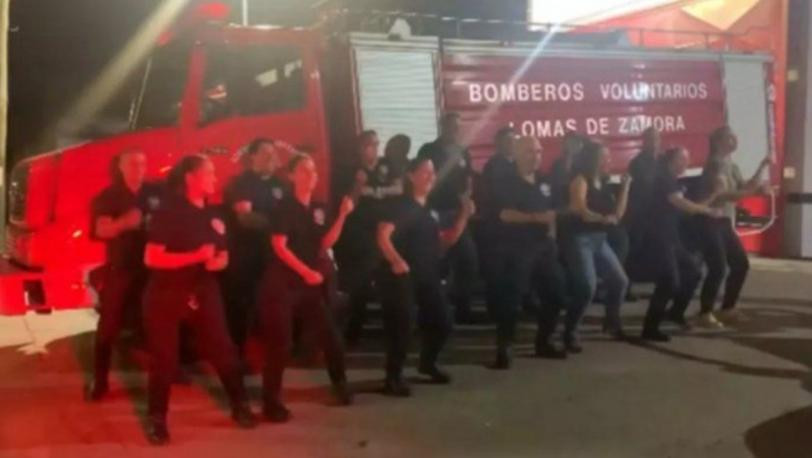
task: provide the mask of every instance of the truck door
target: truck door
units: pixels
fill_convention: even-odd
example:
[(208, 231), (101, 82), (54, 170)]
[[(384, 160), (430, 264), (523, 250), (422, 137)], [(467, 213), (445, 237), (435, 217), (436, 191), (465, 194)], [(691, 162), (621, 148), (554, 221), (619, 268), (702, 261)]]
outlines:
[(198, 87), (192, 84), (186, 98), (196, 96), (196, 114), (184, 127), (184, 143), (188, 149), (210, 156), (217, 166), (220, 186), (225, 186), (229, 178), (239, 170), (239, 157), (243, 148), (254, 138), (265, 137), (284, 142), (314, 155), (321, 172), (320, 197), (325, 198), (329, 168), (324, 125), (321, 94), (318, 82), (318, 70), (311, 51), (308, 47), (285, 40), (252, 41), (203, 46), (200, 58), (203, 64)]

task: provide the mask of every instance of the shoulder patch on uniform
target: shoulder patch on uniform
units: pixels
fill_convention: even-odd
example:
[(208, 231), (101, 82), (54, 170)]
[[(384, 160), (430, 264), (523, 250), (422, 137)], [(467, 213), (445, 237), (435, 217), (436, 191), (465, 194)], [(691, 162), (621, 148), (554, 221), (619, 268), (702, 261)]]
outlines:
[(540, 192), (546, 197), (549, 197), (551, 194), (551, 190), (549, 184), (545, 183), (542, 183), (539, 188)]
[(284, 197), (284, 193), (282, 189), (279, 187), (273, 187), (272, 192), (273, 197), (278, 200), (282, 199)]
[(215, 217), (211, 219), (211, 225), (214, 231), (218, 233), (220, 235), (225, 235), (226, 231), (226, 227), (224, 223), (220, 218)]
[(313, 214), (314, 222), (318, 225), (324, 225), (325, 223), (325, 214), (324, 210), (320, 208), (316, 208), (313, 212)]
[(149, 208), (149, 209), (153, 211), (156, 210), (160, 207), (161, 199), (157, 196), (150, 196), (147, 203)]
[(431, 218), (438, 222), (439, 222), (440, 218), (439, 212), (438, 212), (435, 210), (431, 210), (430, 212)]

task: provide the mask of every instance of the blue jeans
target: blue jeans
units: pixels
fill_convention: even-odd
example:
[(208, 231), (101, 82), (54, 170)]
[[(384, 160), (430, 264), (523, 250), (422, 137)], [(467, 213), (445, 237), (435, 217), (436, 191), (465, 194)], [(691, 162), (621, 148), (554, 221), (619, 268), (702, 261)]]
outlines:
[(599, 276), (603, 281), (607, 288), (605, 328), (610, 331), (616, 331), (621, 330), (620, 307), (625, 296), (629, 281), (624, 269), (613, 250), (608, 243), (606, 233), (602, 232), (590, 232), (574, 235), (567, 244), (566, 255), (566, 262), (571, 276), (574, 300), (571, 307), (567, 311), (564, 340), (575, 340), (577, 331), (586, 309), (593, 300)]

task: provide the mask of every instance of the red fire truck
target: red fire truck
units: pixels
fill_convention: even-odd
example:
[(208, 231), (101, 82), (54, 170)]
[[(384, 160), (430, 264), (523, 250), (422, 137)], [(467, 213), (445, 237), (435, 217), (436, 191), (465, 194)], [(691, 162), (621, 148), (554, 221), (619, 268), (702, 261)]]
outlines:
[(545, 148), (545, 168), (554, 159), (565, 131), (573, 128), (605, 141), (612, 149), (614, 168), (620, 172), (638, 147), (641, 131), (651, 125), (662, 130), (665, 143), (690, 147), (693, 167), (699, 167), (707, 153), (706, 134), (726, 121), (738, 132), (743, 149), (738, 159), (746, 173), (771, 151), (770, 56), (695, 49), (645, 49), (630, 45), (621, 33), (574, 34), (544, 26), (535, 31), (527, 25), (398, 14), (339, 12), (311, 28), (247, 27), (204, 21), (179, 33), (156, 49), (145, 66), (129, 132), (30, 157), (14, 166), (10, 179), (7, 260), (0, 269), (0, 314), (13, 314), (92, 306), (95, 297), (87, 283), (87, 272), (104, 261), (102, 245), (88, 239), (89, 201), (107, 183), (110, 159), (122, 149), (136, 147), (148, 154), (149, 175), (158, 179), (183, 155), (198, 151), (210, 156), (217, 166), (221, 187), (237, 169), (239, 152), (252, 138), (263, 136), (281, 140), (313, 154), (322, 177), (318, 197), (330, 199), (330, 176), (350, 160), (352, 138), (362, 129), (376, 129), (383, 141), (400, 132), (409, 135), (416, 146), (437, 136), (437, 119), (444, 110), (461, 112), (465, 134), (478, 167), (488, 156), (494, 131), (509, 123), (523, 134), (539, 136)]

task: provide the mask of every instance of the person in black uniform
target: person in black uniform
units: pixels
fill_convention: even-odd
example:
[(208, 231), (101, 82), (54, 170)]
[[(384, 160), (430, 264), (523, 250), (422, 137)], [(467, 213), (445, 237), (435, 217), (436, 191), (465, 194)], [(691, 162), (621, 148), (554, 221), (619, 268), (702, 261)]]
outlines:
[(267, 420), (278, 423), (289, 421), (290, 413), (281, 400), (283, 372), (288, 361), (292, 345), (292, 326), (295, 318), (301, 318), (303, 334), (316, 339), (324, 351), (336, 401), (341, 405), (349, 405), (353, 400), (346, 381), (343, 346), (329, 312), (328, 294), (325, 278), (330, 274), (328, 252), (339, 238), (347, 216), (352, 212), (354, 204), (351, 198), (346, 197), (342, 200), (338, 214), (332, 221), (323, 206), (311, 201), (318, 179), (315, 163), (309, 155), (301, 153), (292, 157), (288, 165), (288, 170), (292, 184), (291, 195), (282, 202), (271, 225), (271, 241), (273, 256), (264, 274), (260, 291), (260, 319), (266, 344), (266, 364), (263, 375), (263, 412)]
[[(472, 192), (472, 172), (470, 156), (466, 148), (461, 145), (460, 115), (456, 113), (447, 113), (442, 117), (440, 137), (433, 142), (425, 144), (419, 150), (417, 158), (431, 160), (437, 175), (437, 184), (429, 199), (429, 207), (443, 214), (455, 214), (461, 211), (460, 203), (463, 196), (470, 196)], [(478, 262), (476, 246), (470, 231), (466, 228), (457, 241), (448, 251), (445, 261), (446, 265), (445, 271), (449, 272), (451, 281), (450, 298), (455, 308), (456, 320), (461, 323), (474, 323), (478, 321), (471, 311), (472, 287), (476, 283)], [(443, 220), (454, 220), (453, 216), (443, 216)]]
[(572, 235), (566, 239), (565, 255), (574, 291), (574, 302), (567, 312), (564, 342), (569, 352), (578, 353), (583, 350), (578, 341), (577, 330), (586, 309), (594, 297), (599, 278), (603, 280), (607, 290), (604, 330), (616, 339), (625, 339), (620, 316), (620, 309), (628, 283), (626, 272), (607, 240), (607, 227), (618, 224), (625, 212), (630, 182), (629, 176), (624, 176), (621, 186), (620, 196), (617, 200), (602, 178), (608, 162), (608, 148), (596, 143), (588, 143), (578, 156), (570, 189), (569, 205), (573, 218), (569, 225)]
[(640, 239), (639, 234), (647, 226), (646, 222), (648, 217), (647, 212), (650, 204), (655, 183), (655, 178), (658, 172), (658, 157), (660, 156), (661, 138), (659, 130), (653, 127), (649, 127), (643, 133), (643, 143), (642, 148), (629, 164), (628, 172), (632, 180), (629, 196), (629, 204), (624, 221), (629, 230), (629, 234), (632, 241)]
[(387, 165), (390, 177), (393, 181), (393, 185), (398, 183), (402, 184), (409, 162), (409, 154), (411, 147), (411, 139), (407, 135), (401, 134), (396, 134), (388, 140), (384, 149), (384, 155), (383, 162)]
[(280, 165), (280, 157), (273, 140), (266, 138), (257, 138), (249, 144), (243, 157), (245, 170), (231, 180), (225, 190), (224, 201), (227, 208), (228, 243), (230, 262), (224, 273), (224, 295), (230, 334), (239, 351), (243, 352), (251, 321), (255, 314), (256, 292), (269, 252), (268, 230), (275, 209), (288, 192), (286, 184), (276, 173)]
[(440, 213), (428, 206), (428, 198), (436, 179), (433, 162), (425, 158), (418, 158), (409, 163), (407, 193), (390, 202), (378, 227), (377, 241), (387, 263), (380, 271), (380, 285), (386, 342), (386, 378), (384, 392), (387, 396), (410, 397), (411, 390), (401, 375), (412, 331), (413, 302), (417, 304), (419, 325), (422, 336), (422, 343), (418, 371), (437, 384), (450, 384), (451, 377), (437, 366), (437, 359), (450, 333), (452, 326), (449, 307), (442, 292), (441, 275), (443, 251), (458, 242), (475, 210), (472, 199), (463, 197), (455, 220), (449, 229), (443, 230)]
[(641, 234), (646, 260), (644, 270), (655, 280), (655, 287), (645, 319), (642, 335), (642, 339), (663, 342), (667, 342), (671, 338), (660, 330), (660, 324), (665, 316), (668, 303), (673, 300), (673, 305), (667, 314), (671, 320), (686, 328), (685, 312), (694, 294), (702, 275), (698, 261), (682, 244), (679, 230), (681, 214), (699, 214), (717, 218), (722, 216), (721, 211), (702, 204), (695, 203), (683, 197), (684, 191), (678, 180), (687, 168), (688, 158), (686, 151), (682, 148), (672, 148), (665, 152), (660, 160), (652, 182), (651, 195), (646, 213), (648, 224)]
[(380, 159), (378, 152), (379, 139), (376, 133), (370, 130), (361, 133), (358, 140), (359, 148), (358, 167), (352, 171), (353, 185), (347, 191), (356, 203), (354, 211), (349, 215), (340, 239), (336, 245), (336, 256), (339, 267), (339, 282), (341, 289), (349, 295), (349, 316), (345, 336), (348, 345), (355, 345), (359, 341), (366, 316), (367, 304), (373, 297), (373, 278), (381, 260), (375, 241), (375, 234), (379, 212), (383, 201), (394, 193), (400, 193), (400, 186), (392, 186), (389, 165)]
[(146, 280), (146, 269), (143, 262), (143, 255), (146, 242), (145, 223), (150, 214), (160, 206), (160, 186), (144, 182), (146, 167), (146, 156), (141, 150), (131, 149), (122, 152), (116, 156), (111, 165), (112, 183), (93, 199), (91, 206), (91, 238), (106, 242), (106, 257), (99, 295), (99, 312), (94, 353), (94, 379), (84, 392), (88, 401), (100, 401), (109, 390), (108, 380), (114, 343), (123, 328), (139, 318), (140, 300)]
[(218, 212), (206, 203), (207, 198), (214, 193), (215, 177), (214, 166), (206, 156), (190, 155), (182, 159), (170, 172), (168, 180), (169, 192), (148, 226), (148, 239), (143, 261), (151, 271), (144, 296), (144, 323), (151, 359), (149, 370), (147, 434), (151, 443), (158, 445), (169, 442), (169, 434), (166, 421), (172, 379), (178, 362), (178, 342), (181, 325), (186, 325), (193, 332), (199, 351), (212, 363), (222, 382), (231, 403), (232, 417), (239, 426), (249, 428), (256, 424), (256, 419), (248, 406), (236, 348), (229, 337), (225, 319), (221, 293), (216, 273), (225, 269), (228, 263), (228, 253), (226, 249), (226, 227)]
[(516, 135), (515, 130), (510, 127), (503, 127), (496, 132), (494, 139), (496, 150), (486, 163), (478, 181), (476, 202), (480, 210), (481, 221), (477, 235), (480, 258), (480, 271), (486, 284), (486, 300), (490, 316), (496, 315), (500, 300), (499, 287), (502, 276), (500, 269), (503, 265), (502, 259), (504, 255), (503, 244), (499, 242), (500, 236), (499, 231), (500, 222), (499, 218), (500, 204), (504, 199), (504, 194), (509, 191), (505, 184), (515, 173), (514, 157), (515, 153)]
[(497, 353), (493, 369), (506, 369), (511, 366), (510, 347), (514, 337), (518, 316), (523, 296), (533, 289), (543, 300), (538, 315), (538, 326), (535, 346), (536, 356), (558, 359), (565, 358), (566, 353), (556, 348), (551, 339), (561, 310), (567, 301), (566, 273), (558, 258), (557, 246), (553, 237), (556, 219), (552, 204), (550, 184), (539, 174), (542, 149), (537, 139), (523, 136), (517, 143), (514, 172), (505, 178), (503, 197), (499, 204), (500, 236), (499, 244), (504, 246), (504, 255), (501, 259), (500, 299), (497, 311)]

